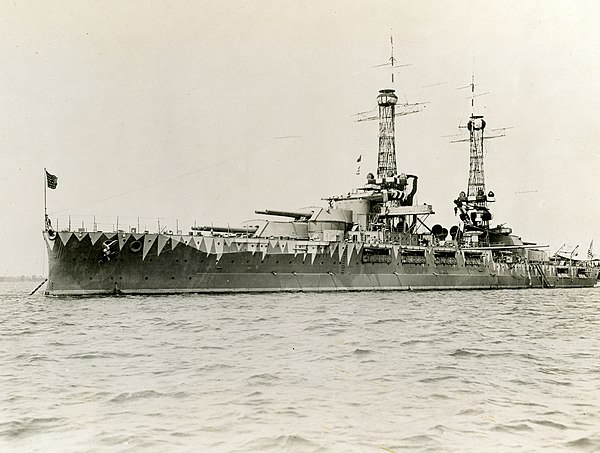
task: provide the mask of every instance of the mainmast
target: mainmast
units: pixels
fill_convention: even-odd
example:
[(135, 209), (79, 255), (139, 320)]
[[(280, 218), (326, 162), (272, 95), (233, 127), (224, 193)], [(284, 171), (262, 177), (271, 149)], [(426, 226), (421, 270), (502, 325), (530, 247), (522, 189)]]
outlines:
[(484, 157), (484, 131), (486, 123), (482, 115), (474, 115), (474, 108), (475, 88), (474, 79), (474, 75), (472, 75), (472, 81), (470, 85), (471, 91), (471, 115), (467, 125), (470, 135), (469, 139), (470, 147), (470, 163), (467, 196), (476, 201), (476, 205), (486, 207), (484, 167), (483, 163)]
[(466, 127), (469, 132), (469, 139), (453, 139), (450, 143), (469, 141), (470, 156), (467, 192), (461, 192), (454, 202), (456, 206), (455, 211), (460, 211), (460, 217), (467, 228), (473, 227), (480, 231), (488, 231), (492, 216), (487, 203), (495, 201), (494, 192), (486, 193), (484, 169), (484, 140), (504, 136), (506, 128), (492, 129), (491, 134), (485, 135), (486, 122), (482, 115), (476, 115), (474, 111), (474, 98), (489, 93), (475, 94), (474, 76), (472, 76), (471, 84), (457, 89), (471, 88), (471, 114)]
[(486, 123), (482, 116), (478, 115), (472, 115), (467, 124), (470, 135), (469, 141), (470, 143), (470, 163), (467, 196), (468, 195), (469, 199), (475, 198), (478, 205), (485, 206), (485, 198), (480, 197), (485, 194), (484, 159), (484, 131)]

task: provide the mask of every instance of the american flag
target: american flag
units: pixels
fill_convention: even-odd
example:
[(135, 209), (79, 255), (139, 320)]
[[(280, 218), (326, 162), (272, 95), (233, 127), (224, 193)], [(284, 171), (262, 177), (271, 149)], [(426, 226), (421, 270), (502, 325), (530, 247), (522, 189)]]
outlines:
[(51, 189), (56, 189), (58, 181), (58, 177), (49, 173), (50, 172), (46, 171), (46, 177), (47, 187)]

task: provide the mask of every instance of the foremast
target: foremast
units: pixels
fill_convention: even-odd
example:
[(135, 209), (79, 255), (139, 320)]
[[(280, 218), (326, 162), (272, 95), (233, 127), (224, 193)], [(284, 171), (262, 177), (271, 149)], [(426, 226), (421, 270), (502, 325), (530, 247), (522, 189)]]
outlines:
[[(418, 178), (415, 174), (398, 173), (395, 143), (395, 117), (417, 112), (421, 104), (402, 104), (401, 107), (408, 107), (407, 111), (396, 112), (398, 99), (393, 89), (381, 89), (377, 97), (379, 129), (378, 148), (377, 177), (372, 173), (368, 173), (365, 184), (345, 196), (323, 198), (336, 210), (351, 212), (353, 223), (350, 231), (347, 235), (349, 239), (374, 243), (391, 242), (416, 245), (420, 244), (419, 228), (423, 226), (431, 233), (420, 218), (434, 213), (431, 204), (416, 205), (416, 197)], [(362, 117), (359, 121), (376, 118), (372, 117)]]
[(377, 174), (379, 178), (384, 178), (390, 174), (395, 175), (397, 171), (395, 144), (395, 109), (398, 99), (393, 89), (384, 89), (379, 92), (377, 100), (379, 111), (379, 140), (378, 163)]

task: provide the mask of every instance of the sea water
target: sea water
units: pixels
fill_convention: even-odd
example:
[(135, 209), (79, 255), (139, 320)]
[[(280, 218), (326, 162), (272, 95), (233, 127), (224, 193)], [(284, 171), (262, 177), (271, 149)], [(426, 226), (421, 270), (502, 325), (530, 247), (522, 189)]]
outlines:
[(363, 452), (600, 451), (600, 288), (473, 291), (323, 293), (72, 298), (28, 296), (36, 283), (1, 283), (0, 324), (0, 452)]

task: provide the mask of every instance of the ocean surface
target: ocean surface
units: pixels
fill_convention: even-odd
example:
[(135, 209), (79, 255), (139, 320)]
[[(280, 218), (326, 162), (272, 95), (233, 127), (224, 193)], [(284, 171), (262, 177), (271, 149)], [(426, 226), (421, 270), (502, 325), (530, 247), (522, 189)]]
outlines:
[(341, 294), (202, 295), (150, 297), (56, 298), (28, 294), (37, 283), (0, 283), (0, 452), (459, 452), (600, 451), (600, 288), (574, 289), (435, 292), (370, 292)]

